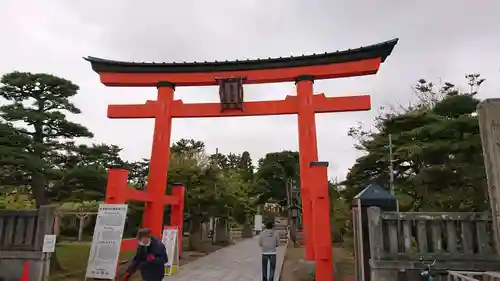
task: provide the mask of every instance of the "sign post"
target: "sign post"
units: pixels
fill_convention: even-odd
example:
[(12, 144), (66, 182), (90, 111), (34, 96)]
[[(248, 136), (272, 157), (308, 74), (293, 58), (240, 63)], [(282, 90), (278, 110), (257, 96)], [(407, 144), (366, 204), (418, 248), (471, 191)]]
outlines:
[(45, 253), (53, 253), (55, 252), (56, 242), (56, 235), (46, 235), (45, 234), (42, 248), (42, 252)]
[(178, 250), (179, 245), (178, 241), (179, 237), (179, 231), (177, 227), (173, 226), (166, 226), (163, 231), (162, 240), (166, 248), (168, 258), (168, 262), (165, 265), (165, 275), (169, 276), (173, 274), (179, 266), (179, 248)]
[(94, 233), (87, 266), (85, 278), (105, 279), (110, 280), (115, 279), (117, 265), (119, 257), (121, 243), (128, 207), (126, 204), (100, 204), (99, 207)]
[[(44, 279), (42, 280), (48, 280), (48, 276), (50, 267), (50, 260), (51, 254), (55, 252), (56, 246), (56, 235), (50, 234), (46, 234), (44, 237), (42, 248), (42, 253), (44, 262), (44, 266), (42, 268), (42, 275)], [(29, 275), (29, 270), (28, 268), (27, 274)], [(29, 268), (29, 264), (28, 267)]]
[(254, 229), (257, 235), (258, 234), (262, 231), (263, 226), (262, 219), (262, 215), (255, 215), (254, 220)]

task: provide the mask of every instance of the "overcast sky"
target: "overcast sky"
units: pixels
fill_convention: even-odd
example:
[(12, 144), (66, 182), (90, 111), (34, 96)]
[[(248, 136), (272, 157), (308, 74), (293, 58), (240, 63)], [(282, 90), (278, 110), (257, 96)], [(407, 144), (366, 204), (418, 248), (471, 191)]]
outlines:
[[(373, 110), (369, 112), (337, 113), (316, 115), (320, 161), (330, 161), (329, 177), (342, 179), (359, 154), (353, 147), (353, 140), (346, 135), (349, 128), (359, 122), (370, 126), (379, 106), (394, 103), (405, 103), (412, 99), (411, 87), (419, 78), (465, 84), (464, 73), (480, 72), (487, 80), (481, 90), (480, 98), (500, 97), (500, 0), (471, 1), (459, 0), (420, 1), (368, 0), (210, 0), (147, 1), (127, 0), (1, 0), (0, 5), (0, 28), (2, 39), (0, 47), (0, 73), (14, 71), (47, 72), (70, 79), (81, 87), (81, 91), (74, 101), (83, 113), (73, 119), (89, 127), (95, 134), (94, 142), (116, 144), (123, 148), (122, 156), (130, 161), (150, 157), (153, 128), (153, 120), (112, 120), (106, 118), (107, 104), (143, 103), (148, 99), (155, 99), (156, 88), (107, 88), (100, 84), (98, 76), (81, 57), (94, 56), (127, 61), (195, 61), (277, 57), (282, 56), (327, 52), (369, 45), (396, 38), (400, 40), (393, 53), (382, 66), (378, 74), (366, 77), (316, 81), (314, 91), (331, 96), (368, 93), (372, 95)], [(223, 153), (249, 151), (255, 161), (267, 152), (298, 149), (296, 116), (259, 117), (174, 120), (171, 140), (190, 138), (204, 141), (210, 154), (217, 148)], [(291, 83), (245, 86), (245, 100), (262, 100), (281, 99), (295, 90)], [(176, 97), (187, 102), (218, 102), (218, 90), (214, 87), (199, 88), (177, 88)]]

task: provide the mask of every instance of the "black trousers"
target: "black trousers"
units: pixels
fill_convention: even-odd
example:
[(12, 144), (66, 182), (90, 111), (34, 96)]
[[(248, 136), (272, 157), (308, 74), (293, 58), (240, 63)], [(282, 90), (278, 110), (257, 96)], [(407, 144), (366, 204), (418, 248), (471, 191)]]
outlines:
[[(274, 277), (276, 265), (276, 254), (263, 254), (262, 257), (262, 267), (263, 281), (274, 281)], [(268, 265), (269, 267), (269, 278), (268, 275)]]

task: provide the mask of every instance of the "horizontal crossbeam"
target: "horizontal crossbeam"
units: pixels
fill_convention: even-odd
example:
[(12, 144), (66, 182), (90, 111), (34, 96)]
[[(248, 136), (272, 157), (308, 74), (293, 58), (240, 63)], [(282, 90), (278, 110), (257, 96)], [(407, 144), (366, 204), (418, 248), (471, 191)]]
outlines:
[[(146, 190), (139, 190), (130, 187), (126, 189), (127, 197), (127, 199), (130, 200), (141, 202), (145, 202), (147, 203), (155, 201), (154, 195), (149, 194)], [(163, 203), (167, 205), (173, 205), (178, 204), (178, 202), (177, 198), (171, 195), (164, 195), (163, 199)]]
[(229, 71), (189, 73), (130, 73), (104, 72), (99, 72), (100, 82), (107, 86), (136, 87), (155, 87), (160, 82), (167, 81), (178, 86), (204, 86), (217, 85), (217, 78), (228, 77), (245, 77), (245, 84), (273, 83), (282, 82), (294, 82), (299, 77), (305, 74), (313, 76), (315, 80), (326, 79), (350, 77), (376, 74), (382, 61), (381, 57), (361, 60), (313, 66), (307, 66), (284, 68), (265, 69), (234, 71)]
[[(195, 118), (218, 117), (254, 116), (273, 115), (297, 114), (299, 106), (296, 96), (288, 96), (283, 100), (247, 102), (244, 103), (244, 111), (238, 110), (228, 110), (221, 112), (219, 103), (185, 103), (181, 100), (175, 100), (171, 105), (171, 118)], [(323, 94), (315, 94), (313, 98), (314, 109), (316, 113), (342, 112), (353, 111), (363, 111), (371, 109), (370, 95), (335, 97), (327, 97)], [(116, 105), (108, 105), (108, 118), (154, 118), (156, 109), (156, 101), (147, 101), (146, 104)]]

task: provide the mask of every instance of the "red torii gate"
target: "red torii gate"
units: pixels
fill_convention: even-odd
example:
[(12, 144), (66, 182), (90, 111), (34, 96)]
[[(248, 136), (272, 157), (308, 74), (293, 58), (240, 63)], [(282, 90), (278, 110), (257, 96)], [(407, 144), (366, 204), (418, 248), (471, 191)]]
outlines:
[[(93, 70), (99, 74), (101, 82), (107, 86), (158, 87), (158, 100), (134, 105), (108, 105), (108, 118), (155, 118), (154, 134), (147, 189), (143, 192), (127, 189), (127, 170), (110, 170), (108, 181), (107, 203), (122, 203), (128, 200), (137, 200), (146, 202), (143, 224), (151, 229), (153, 234), (159, 236), (162, 230), (164, 205), (169, 204), (173, 205), (171, 224), (182, 228), (183, 196), (184, 190), (183, 186), (175, 187), (173, 195), (165, 195), (167, 179), (172, 118), (226, 117), (268, 115), (298, 114), (301, 191), (306, 251), (306, 259), (316, 261), (316, 280), (329, 281), (333, 280), (328, 190), (327, 162), (318, 162), (315, 117), (316, 113), (370, 110), (370, 95), (338, 97), (327, 97), (323, 94), (313, 94), (313, 80), (369, 75), (377, 73), (380, 65), (391, 53), (397, 43), (397, 39), (351, 50), (297, 57), (237, 61), (190, 63), (141, 63), (114, 61), (91, 57), (84, 58), (91, 63)], [(297, 96), (287, 96), (284, 100), (243, 102), (243, 84), (296, 82)], [(185, 104), (180, 100), (174, 100), (174, 87), (185, 86), (212, 86), (219, 85), (220, 103)]]

